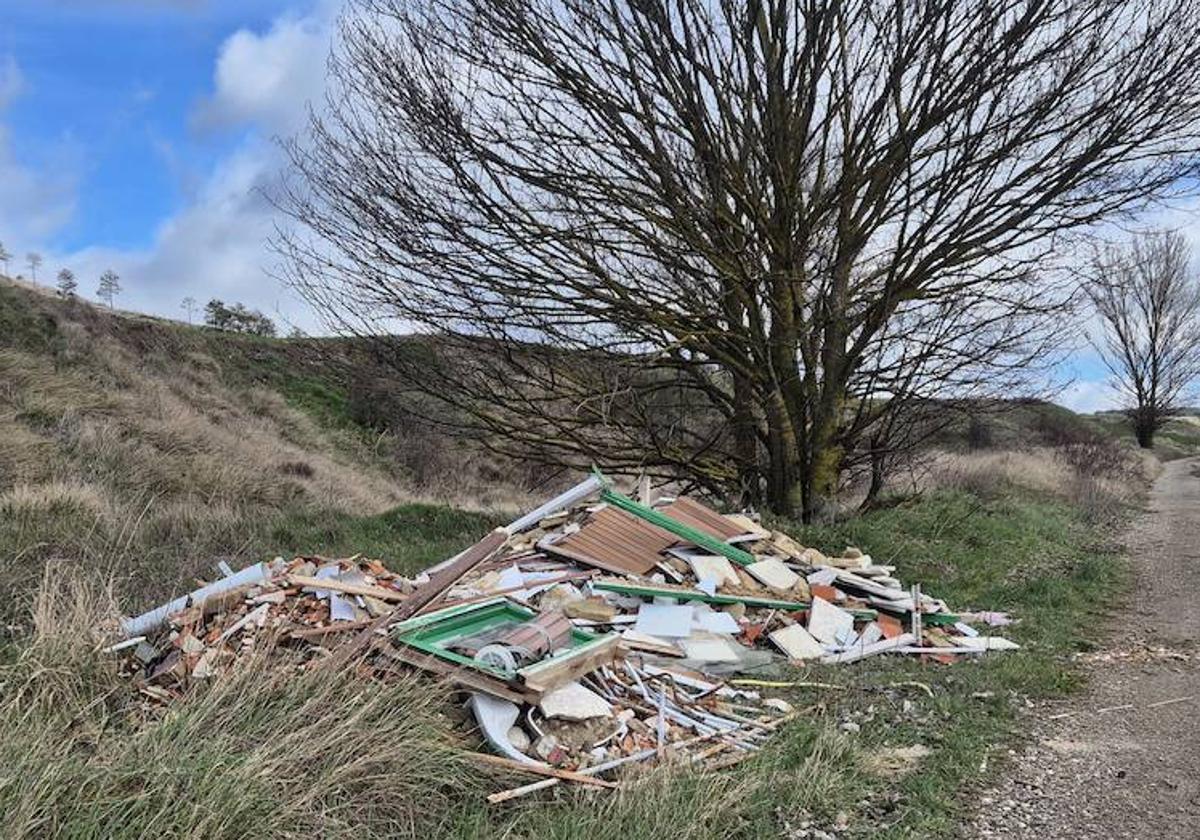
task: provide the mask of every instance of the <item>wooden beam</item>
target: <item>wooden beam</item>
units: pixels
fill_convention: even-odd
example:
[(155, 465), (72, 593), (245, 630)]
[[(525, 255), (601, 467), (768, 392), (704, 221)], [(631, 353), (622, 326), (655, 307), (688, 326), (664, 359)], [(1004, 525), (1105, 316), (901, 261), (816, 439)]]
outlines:
[(603, 780), (577, 772), (565, 770), (548, 765), (518, 762), (512, 759), (480, 753), (469, 753), (472, 759), (480, 763), (515, 771), (545, 776), (595, 787), (614, 789), (618, 787), (617, 783)]
[(288, 580), (290, 584), (320, 590), (328, 590), (353, 595), (373, 597), (383, 601), (398, 602), (405, 600), (407, 596), (397, 590), (363, 584), (342, 581), (337, 579), (329, 579), (293, 574), (288, 574)]

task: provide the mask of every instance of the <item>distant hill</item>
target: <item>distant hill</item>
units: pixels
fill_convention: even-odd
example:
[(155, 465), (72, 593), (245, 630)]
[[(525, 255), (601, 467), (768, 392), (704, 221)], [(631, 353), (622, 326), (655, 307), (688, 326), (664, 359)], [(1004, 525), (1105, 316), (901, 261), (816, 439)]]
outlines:
[(211, 575), (214, 558), (228, 558), (235, 566), (277, 551), (368, 550), (387, 535), (390, 548), (418, 538), (445, 539), (446, 550), (474, 538), (490, 519), (452, 511), (519, 508), (527, 499), (521, 472), (446, 442), (428, 430), (393, 421), (385, 432), (372, 422), (378, 395), (367, 386), (380, 378), (346, 343), (317, 339), (274, 339), (232, 334), (132, 313), (112, 312), (80, 300), (64, 300), (47, 291), (0, 279), (0, 574), (16, 592), (56, 556), (98, 564), (124, 578), (137, 578), (138, 601), (152, 600), (199, 575)]

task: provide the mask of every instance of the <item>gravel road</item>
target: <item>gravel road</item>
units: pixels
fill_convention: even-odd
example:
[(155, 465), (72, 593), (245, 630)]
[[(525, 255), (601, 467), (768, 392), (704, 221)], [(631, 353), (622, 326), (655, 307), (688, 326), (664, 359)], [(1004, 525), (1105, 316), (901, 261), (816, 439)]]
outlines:
[(1147, 512), (1140, 517), (1127, 538), (1136, 573), (1135, 589), (1127, 609), (1113, 619), (1111, 628), (1097, 628), (1108, 642), (1103, 650), (1088, 656), (1089, 688), (1069, 701), (1037, 709), (1033, 714), (1036, 742), (1016, 759), (999, 784), (979, 796), (977, 814), (962, 836), (969, 838), (1059, 838), (1139, 838), (1169, 840), (1200, 837), (1200, 658), (1195, 640), (1200, 639), (1200, 480), (1197, 460), (1169, 462), (1153, 487)]

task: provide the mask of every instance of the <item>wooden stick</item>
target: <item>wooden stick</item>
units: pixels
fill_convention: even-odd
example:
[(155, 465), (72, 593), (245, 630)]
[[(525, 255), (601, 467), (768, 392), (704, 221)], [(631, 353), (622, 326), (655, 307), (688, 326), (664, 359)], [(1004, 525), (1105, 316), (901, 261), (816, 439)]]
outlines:
[(556, 577), (492, 591), (468, 598), (448, 600), (445, 594), (418, 610), (418, 615), (433, 611), (448, 606), (458, 606), (481, 602), (502, 595), (548, 585), (555, 585), (559, 583), (590, 578), (598, 574), (596, 570), (589, 571), (565, 573)]
[(546, 776), (565, 781), (569, 781), (596, 787), (614, 789), (618, 787), (617, 783), (603, 780), (577, 772), (560, 769), (549, 765), (526, 763), (498, 756), (480, 753), (469, 753), (472, 759), (480, 763), (511, 770)]
[(395, 590), (363, 584), (292, 574), (288, 574), (288, 582), (293, 585), (321, 590), (329, 590), (347, 594), (373, 597), (385, 601), (397, 602), (404, 601), (408, 596)]

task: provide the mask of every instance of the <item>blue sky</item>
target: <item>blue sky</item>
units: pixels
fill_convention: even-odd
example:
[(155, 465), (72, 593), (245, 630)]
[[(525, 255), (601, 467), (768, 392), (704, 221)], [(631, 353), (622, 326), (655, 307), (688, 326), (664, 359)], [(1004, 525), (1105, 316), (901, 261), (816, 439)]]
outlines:
[[(264, 244), (278, 218), (259, 190), (277, 178), (284, 164), (274, 138), (291, 134), (301, 126), (308, 104), (322, 98), (324, 65), (340, 0), (0, 0), (0, 243), (17, 256), (11, 273), (28, 273), (23, 255), (34, 249), (47, 257), (39, 278), (45, 283), (64, 265), (77, 272), (84, 292), (91, 295), (100, 272), (111, 266), (123, 276), (122, 304), (127, 308), (179, 317), (182, 298), (239, 300), (304, 329), (317, 326), (305, 307), (267, 274), (272, 258)], [(1111, 406), (1103, 371), (1094, 355), (1082, 349), (1060, 374), (1069, 384), (1058, 400), (1081, 410)], [(1171, 221), (1200, 244), (1200, 228), (1193, 214), (1174, 214)]]
[(66, 266), (76, 272), (86, 293), (104, 268), (111, 266), (123, 276), (125, 307), (177, 316), (185, 294), (203, 301), (213, 297), (241, 300), (302, 326), (313, 326), (307, 312), (265, 273), (271, 258), (264, 246), (275, 215), (258, 190), (277, 177), (283, 166), (275, 138), (293, 133), (300, 125), (309, 102), (318, 101), (338, 0), (0, 0), (0, 242), (19, 258), (11, 269), (28, 274), (23, 255), (33, 249), (47, 256), (42, 280)]

